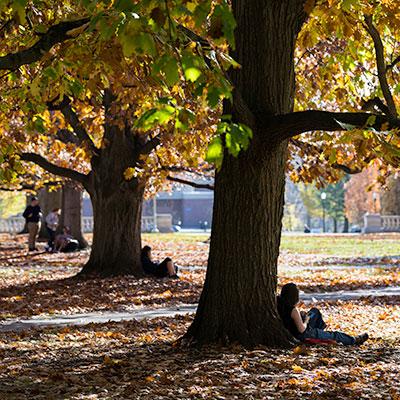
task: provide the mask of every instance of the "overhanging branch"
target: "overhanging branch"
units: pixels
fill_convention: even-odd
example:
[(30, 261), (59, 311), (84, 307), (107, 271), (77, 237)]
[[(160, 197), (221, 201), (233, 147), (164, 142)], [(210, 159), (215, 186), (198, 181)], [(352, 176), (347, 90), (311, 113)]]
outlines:
[(85, 185), (88, 181), (88, 176), (71, 169), (59, 166), (50, 162), (40, 155), (33, 153), (21, 153), (20, 156), (21, 160), (34, 163), (52, 174), (68, 178), (79, 182)]
[(49, 28), (47, 32), (43, 34), (37, 42), (33, 46), (15, 53), (10, 54), (0, 57), (0, 70), (14, 70), (24, 65), (33, 63), (40, 60), (46, 52), (48, 52), (55, 44), (63, 42), (74, 37), (73, 30), (81, 27), (89, 22), (91, 18), (85, 18), (73, 21), (64, 21)]
[(198, 175), (203, 177), (208, 173), (214, 173), (215, 171), (215, 166), (211, 165), (199, 170), (188, 167), (172, 165), (173, 166), (161, 166), (160, 170), (164, 171), (175, 172), (179, 173), (180, 172), (185, 172)]
[(296, 112), (268, 117), (263, 122), (265, 129), (265, 133), (266, 141), (282, 141), (306, 132), (315, 131), (342, 131), (350, 129), (351, 127), (358, 128), (373, 128), (378, 131), (400, 128), (400, 120), (392, 118), (387, 115), (356, 112), (355, 113), (347, 112), (340, 113), (314, 110), (307, 110), (309, 111)]
[(214, 190), (214, 186), (209, 184), (204, 184), (198, 183), (175, 177), (171, 176), (167, 176), (167, 178), (166, 179), (170, 181), (187, 185), (191, 186), (195, 188), (201, 189)]
[(78, 145), (80, 142), (79, 138), (71, 131), (67, 129), (59, 129), (56, 134), (56, 138), (60, 141), (65, 144), (73, 144)]

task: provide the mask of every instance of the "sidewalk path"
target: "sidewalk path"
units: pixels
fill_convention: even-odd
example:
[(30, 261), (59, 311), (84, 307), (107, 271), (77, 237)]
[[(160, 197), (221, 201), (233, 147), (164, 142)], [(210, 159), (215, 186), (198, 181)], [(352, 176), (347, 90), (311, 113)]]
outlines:
[[(380, 264), (338, 264), (316, 265), (306, 265), (308, 264), (300, 265), (287, 265), (283, 264), (278, 266), (279, 271), (285, 270), (286, 271), (311, 270), (347, 270), (354, 269), (393, 269), (400, 268), (400, 264), (389, 264), (391, 263)], [(197, 271), (206, 270), (206, 266), (179, 266), (179, 270), (188, 271)]]
[[(179, 306), (152, 309), (150, 308), (141, 308), (136, 310), (123, 312), (96, 312), (66, 315), (62, 315), (33, 317), (29, 319), (8, 319), (0, 322), (0, 332), (16, 331), (49, 326), (63, 327), (64, 326), (85, 325), (91, 323), (105, 323), (110, 321), (115, 322), (126, 320), (165, 317), (169, 317), (177, 315), (182, 315), (195, 312), (198, 304), (184, 304)], [(307, 303), (320, 301), (353, 300), (364, 297), (400, 296), (400, 286), (391, 287), (372, 289), (362, 289), (350, 291), (323, 292), (321, 293), (301, 293), (301, 300)]]

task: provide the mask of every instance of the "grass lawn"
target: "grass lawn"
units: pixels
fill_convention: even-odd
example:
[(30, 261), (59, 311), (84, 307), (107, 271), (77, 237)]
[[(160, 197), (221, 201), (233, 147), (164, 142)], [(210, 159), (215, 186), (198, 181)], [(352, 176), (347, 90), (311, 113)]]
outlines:
[[(306, 254), (319, 254), (343, 257), (369, 257), (400, 256), (400, 233), (389, 233), (387, 234), (370, 234), (366, 235), (360, 234), (355, 235), (351, 234), (336, 235), (328, 234), (312, 234), (308, 235), (304, 234), (283, 234), (281, 244), (281, 250), (289, 253)], [(187, 244), (193, 244), (206, 241), (209, 237), (210, 233), (184, 233), (154, 234), (143, 234), (142, 240), (144, 244), (149, 241), (170, 242), (172, 246), (180, 243)]]
[(400, 255), (400, 234), (395, 234), (342, 235), (331, 235), (327, 234), (313, 235), (283, 235), (280, 249), (292, 253), (333, 255), (341, 257), (374, 257), (395, 256)]

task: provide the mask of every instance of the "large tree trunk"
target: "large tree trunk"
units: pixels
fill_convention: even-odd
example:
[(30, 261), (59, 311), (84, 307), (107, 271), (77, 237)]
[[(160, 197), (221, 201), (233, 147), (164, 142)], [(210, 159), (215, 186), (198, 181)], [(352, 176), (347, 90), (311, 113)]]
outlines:
[[(195, 319), (187, 334), (189, 338), (201, 343), (222, 341), (239, 342), (245, 345), (264, 344), (274, 346), (289, 346), (293, 337), (284, 329), (276, 310), (277, 266), (281, 232), (281, 221), (283, 213), (287, 142), (272, 144), (265, 140), (268, 134), (262, 126), (253, 128), (254, 138), (248, 150), (235, 158), (225, 153), (222, 168), (216, 175), (212, 233), (206, 280)], [(231, 74), (234, 84), (254, 116), (286, 113), (292, 111), (294, 94), (294, 72), (293, 59), (295, 39), (302, 23), (303, 5), (293, 0), (274, 1), (234, 0), (233, 8), (237, 23), (236, 36), (236, 52), (232, 55), (243, 67)], [(234, 107), (232, 114), (235, 120), (243, 120)]]
[(138, 277), (143, 274), (140, 261), (141, 241), (141, 216), (143, 196), (143, 191), (139, 188), (135, 191), (117, 191), (108, 195), (99, 191), (91, 198), (93, 206), (94, 220), (93, 243), (90, 258), (82, 273), (96, 273), (102, 276), (123, 275), (134, 275)]
[(66, 181), (63, 186), (62, 193), (62, 206), (61, 208), (62, 212), (60, 220), (60, 228), (67, 226), (71, 229), (71, 233), (73, 237), (79, 241), (80, 247), (81, 249), (86, 248), (88, 244), (82, 233), (81, 219), (82, 201), (82, 189), (76, 184), (72, 182)]
[(124, 172), (132, 163), (132, 149), (129, 145), (130, 141), (129, 136), (113, 127), (110, 136), (114, 138), (103, 152), (102, 158), (92, 161), (91, 183), (87, 188), (92, 201), (94, 217), (94, 228), (91, 254), (88, 262), (82, 270), (82, 274), (94, 274), (102, 276), (131, 275), (138, 277), (144, 276), (140, 260), (141, 242), (141, 215), (145, 183), (135, 178), (129, 181), (124, 179)]

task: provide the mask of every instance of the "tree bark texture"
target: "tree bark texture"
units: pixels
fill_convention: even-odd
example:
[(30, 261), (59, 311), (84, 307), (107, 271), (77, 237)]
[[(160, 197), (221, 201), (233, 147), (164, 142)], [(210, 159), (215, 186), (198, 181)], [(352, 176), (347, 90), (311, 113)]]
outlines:
[[(276, 143), (268, 142), (268, 130), (263, 126), (256, 125), (253, 129), (254, 137), (248, 150), (242, 151), (236, 159), (225, 152), (222, 168), (216, 173), (212, 232), (206, 280), (195, 319), (186, 336), (198, 343), (221, 342), (238, 342), (244, 345), (264, 344), (274, 346), (289, 346), (293, 339), (283, 326), (276, 309), (277, 269), (284, 203), (285, 169), (287, 154), (287, 141)], [(236, 50), (233, 56), (243, 67), (232, 72), (231, 76), (236, 89), (255, 117), (292, 112), (294, 100), (294, 48), (297, 35), (304, 19), (302, 3), (297, 1), (275, 1), (233, 0), (233, 9), (237, 23), (236, 36)], [(232, 112), (234, 120), (241, 121), (241, 116), (236, 113), (234, 104), (233, 112), (227, 108), (226, 113)]]
[(124, 173), (127, 168), (132, 166), (132, 156), (133, 152), (130, 136), (119, 130), (115, 127), (111, 127), (112, 132), (107, 132), (111, 139), (108, 146), (104, 149), (100, 158), (93, 158), (89, 184), (87, 188), (92, 201), (94, 216), (94, 226), (92, 248), (90, 257), (82, 272), (84, 274), (96, 274), (102, 276), (126, 275), (130, 274), (140, 278), (143, 274), (140, 258), (141, 244), (141, 216), (145, 182), (135, 178), (129, 181), (124, 179)]

